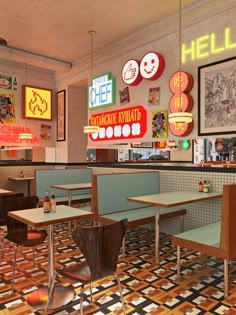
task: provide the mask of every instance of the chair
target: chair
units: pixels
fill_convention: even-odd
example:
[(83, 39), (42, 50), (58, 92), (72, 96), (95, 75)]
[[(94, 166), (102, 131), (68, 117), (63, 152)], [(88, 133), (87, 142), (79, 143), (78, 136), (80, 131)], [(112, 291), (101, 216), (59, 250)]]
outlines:
[[(13, 277), (12, 282), (12, 292), (14, 292), (15, 273), (16, 267), (16, 259), (17, 251), (19, 246), (26, 247), (34, 247), (44, 242), (47, 236), (47, 232), (44, 230), (29, 230), (26, 224), (8, 216), (8, 211), (16, 211), (26, 209), (36, 208), (39, 200), (38, 196), (26, 196), (28, 197), (8, 198), (0, 199), (0, 207), (2, 215), (5, 219), (7, 224), (7, 233), (4, 237), (2, 241), (1, 252), (1, 259), (3, 255), (4, 241), (5, 239), (16, 244), (14, 255)], [(35, 262), (35, 254), (33, 250), (34, 258), (34, 264)], [(37, 211), (37, 209), (34, 210)]]
[[(115, 276), (118, 284), (123, 311), (125, 315), (125, 309), (119, 277), (116, 271), (119, 254), (123, 238), (127, 228), (128, 222), (127, 218), (122, 220), (108, 225), (81, 227), (78, 228), (72, 232), (72, 237), (78, 247), (84, 256), (85, 261), (80, 262), (62, 269), (57, 269), (56, 272), (61, 275), (69, 278), (74, 281), (82, 283), (80, 294), (80, 314), (83, 315), (83, 290), (85, 284), (90, 284), (90, 289), (91, 295), (90, 299), (92, 304), (92, 295), (91, 284), (92, 282), (112, 274)], [(50, 301), (53, 297), (53, 289), (49, 296), (49, 300), (48, 305), (50, 305)]]
[[(0, 200), (3, 199), (7, 198), (11, 198), (15, 197), (15, 198), (19, 197), (23, 197), (24, 195), (25, 194), (21, 192), (17, 192), (15, 193), (14, 193), (6, 195), (0, 196)], [(3, 215), (2, 217), (1, 205), (0, 207), (0, 226), (6, 226), (7, 224), (6, 219)]]
[(223, 187), (223, 194), (221, 214), (221, 221), (210, 224), (172, 236), (172, 244), (177, 245), (177, 278), (180, 278), (180, 247), (184, 247), (192, 250), (201, 252), (224, 260), (224, 297), (228, 298), (228, 260), (232, 259), (236, 257), (236, 235), (235, 231), (236, 213), (235, 209), (236, 199), (236, 184), (225, 184)]

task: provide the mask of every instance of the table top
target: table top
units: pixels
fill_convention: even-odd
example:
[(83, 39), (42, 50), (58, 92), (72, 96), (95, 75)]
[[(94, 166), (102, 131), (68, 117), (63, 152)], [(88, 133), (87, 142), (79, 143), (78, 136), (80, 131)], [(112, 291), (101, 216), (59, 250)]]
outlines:
[(94, 213), (65, 205), (57, 205), (55, 213), (44, 213), (43, 208), (44, 207), (14, 211), (7, 212), (9, 216), (18, 220), (34, 227), (38, 227), (46, 225), (76, 220), (77, 219), (91, 219), (94, 217)]
[(24, 177), (12, 177), (8, 178), (9, 180), (18, 181), (23, 181), (34, 180), (34, 177), (28, 176)]
[(92, 186), (91, 182), (87, 182), (87, 183), (68, 184), (56, 185), (51, 185), (51, 188), (54, 188), (64, 190), (70, 191), (75, 190), (79, 190), (88, 189), (92, 187)]
[(150, 205), (159, 206), (166, 208), (186, 204), (217, 198), (222, 197), (222, 193), (216, 192), (212, 192), (208, 193), (193, 191), (177, 191), (175, 192), (170, 192), (157, 194), (132, 197), (127, 198), (128, 202), (129, 201), (137, 202)]
[(12, 191), (7, 190), (3, 189), (0, 189), (0, 195), (7, 195), (15, 193)]

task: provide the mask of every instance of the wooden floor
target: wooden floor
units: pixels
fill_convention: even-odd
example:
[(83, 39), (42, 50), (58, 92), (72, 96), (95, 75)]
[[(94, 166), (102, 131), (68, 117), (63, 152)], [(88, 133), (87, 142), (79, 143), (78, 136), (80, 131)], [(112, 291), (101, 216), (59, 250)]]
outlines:
[[(169, 236), (161, 235), (161, 258), (159, 267), (154, 264), (154, 233), (142, 228), (129, 230), (126, 242), (127, 254), (125, 259), (120, 257), (118, 269), (121, 280), (126, 307), (126, 314), (132, 315), (152, 314), (185, 315), (214, 314), (236, 314), (236, 265), (234, 261), (230, 262), (230, 294), (227, 302), (223, 296), (223, 261), (202, 254), (186, 250), (182, 252), (182, 277), (179, 283), (176, 278), (176, 249), (171, 245)], [(47, 283), (47, 243), (37, 248), (36, 256), (37, 260), (37, 266), (33, 268), (32, 254), (31, 250), (23, 248), (17, 259), (16, 290), (14, 294), (10, 293), (12, 273), (13, 248), (6, 244), (4, 259), (0, 260), (0, 315), (37, 315), (46, 313), (34, 310), (26, 303), (27, 295), (41, 285)], [(122, 314), (121, 306), (117, 287), (114, 279), (110, 277), (94, 283), (93, 288), (94, 304), (84, 303), (84, 314), (95, 314), (99, 315), (108, 314)], [(55, 232), (55, 262), (56, 268), (79, 260), (83, 257), (71, 239), (66, 225), (56, 225)], [(48, 312), (48, 314), (64, 315), (69, 314), (79, 314), (79, 296), (74, 301), (62, 309)], [(62, 281), (68, 286), (72, 285), (67, 279), (59, 278), (58, 282)], [(74, 288), (79, 295), (80, 286), (76, 285)], [(89, 295), (89, 289), (85, 294)]]

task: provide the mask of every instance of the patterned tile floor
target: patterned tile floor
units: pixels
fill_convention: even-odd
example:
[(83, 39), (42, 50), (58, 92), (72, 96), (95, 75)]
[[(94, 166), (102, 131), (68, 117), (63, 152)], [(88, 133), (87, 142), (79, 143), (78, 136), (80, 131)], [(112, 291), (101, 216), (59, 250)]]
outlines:
[[(141, 315), (146, 314), (151, 315), (160, 314), (177, 315), (224, 314), (231, 315), (236, 314), (236, 263), (232, 261), (229, 268), (230, 272), (230, 294), (228, 299), (224, 301), (223, 292), (223, 261), (199, 253), (186, 250), (182, 250), (181, 282), (176, 281), (176, 249), (171, 244), (169, 236), (161, 235), (160, 266), (154, 265), (154, 233), (142, 228), (129, 230), (126, 242), (127, 256), (119, 259), (118, 272), (121, 278), (126, 308), (126, 314), (133, 315)], [(17, 257), (16, 290), (14, 294), (10, 293), (12, 273), (13, 248), (6, 244), (5, 255), (0, 262), (0, 315), (40, 315), (46, 312), (34, 310), (26, 303), (27, 295), (41, 285), (47, 284), (47, 243), (38, 247), (36, 253), (36, 267), (33, 266), (32, 251), (24, 247)], [(122, 314), (117, 285), (112, 277), (93, 283), (93, 292), (94, 304), (84, 303), (84, 315)], [(81, 259), (82, 255), (71, 239), (67, 229), (67, 225), (56, 225), (55, 234), (55, 266), (59, 267)], [(73, 314), (79, 314), (79, 295), (75, 300), (62, 309), (51, 311), (47, 313), (60, 315)], [(66, 279), (60, 277), (57, 281), (73, 287), (78, 294), (80, 290), (79, 284), (72, 284)], [(89, 295), (89, 290), (85, 293)]]

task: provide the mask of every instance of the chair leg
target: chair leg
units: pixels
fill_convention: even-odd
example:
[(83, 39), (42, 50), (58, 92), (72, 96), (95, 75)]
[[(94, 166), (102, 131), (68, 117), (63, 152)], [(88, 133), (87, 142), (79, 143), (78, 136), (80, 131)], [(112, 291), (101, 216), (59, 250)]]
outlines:
[(123, 313), (126, 315), (125, 306), (123, 297), (122, 290), (119, 277), (118, 274), (115, 273), (114, 275), (116, 278), (118, 285), (120, 296), (121, 301), (122, 305)]
[(84, 294), (83, 290), (84, 288), (84, 284), (81, 285), (80, 296), (80, 315), (83, 315), (83, 292)]
[(18, 247), (19, 246), (16, 246), (14, 254), (14, 261), (13, 272), (12, 287), (12, 293), (14, 293), (14, 289), (15, 279), (16, 263), (16, 258)]
[(5, 238), (2, 239), (1, 248), (1, 254), (0, 258), (1, 260), (4, 256), (4, 248), (5, 242)]
[(48, 293), (48, 298), (47, 303), (45, 308), (45, 312), (47, 312), (48, 308), (52, 301), (54, 288), (54, 285), (56, 277), (56, 272), (54, 272), (53, 277), (52, 283), (51, 284), (51, 288), (49, 288)]
[(90, 281), (90, 302), (92, 305), (93, 301), (92, 288), (92, 284)]
[(33, 248), (33, 256), (34, 266), (35, 268), (35, 248)]
[(180, 217), (180, 232), (184, 232), (184, 217), (182, 214)]
[(180, 246), (177, 246), (177, 279), (180, 280)]
[(228, 261), (226, 258), (224, 261), (224, 294), (225, 300), (228, 296)]
[(124, 259), (125, 257), (125, 237), (124, 235), (122, 242), (122, 255)]

